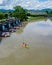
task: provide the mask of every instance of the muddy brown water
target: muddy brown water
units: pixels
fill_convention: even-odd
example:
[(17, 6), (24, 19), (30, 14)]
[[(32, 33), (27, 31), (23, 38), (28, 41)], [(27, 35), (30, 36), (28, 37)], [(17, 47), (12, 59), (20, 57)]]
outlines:
[[(46, 20), (48, 21), (43, 20), (41, 21), (31, 22), (27, 24), (25, 25), (27, 26), (21, 27), (21, 28), (17, 30), (17, 32), (11, 34), (11, 37), (6, 38), (2, 38), (0, 41), (1, 41), (0, 44), (0, 65), (52, 65), (52, 21), (48, 19)], [(28, 48), (24, 48), (20, 45), (24, 42), (26, 42), (28, 44), (29, 48), (27, 49)]]

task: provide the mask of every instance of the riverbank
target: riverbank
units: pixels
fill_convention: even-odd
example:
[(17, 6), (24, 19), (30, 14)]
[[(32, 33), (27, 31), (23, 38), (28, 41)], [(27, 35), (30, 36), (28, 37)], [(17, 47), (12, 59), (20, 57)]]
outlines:
[[(35, 17), (29, 16), (28, 17), (27, 21), (39, 20), (41, 20), (45, 18), (44, 16), (39, 16)], [(0, 22), (8, 20), (6, 19), (0, 19)]]
[(46, 18), (44, 16), (40, 16), (34, 17), (29, 16), (28, 19), (28, 21), (31, 21), (42, 20)]

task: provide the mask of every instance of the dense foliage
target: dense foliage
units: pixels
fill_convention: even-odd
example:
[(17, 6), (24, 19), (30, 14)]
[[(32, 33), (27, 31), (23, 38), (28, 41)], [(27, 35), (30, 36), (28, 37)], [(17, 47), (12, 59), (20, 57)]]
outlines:
[(3, 19), (4, 17), (4, 13), (0, 12), (0, 19)]
[(19, 18), (21, 21), (26, 20), (27, 20), (27, 13), (21, 6), (18, 6), (14, 7), (14, 9), (13, 16)]
[(23, 9), (21, 6), (16, 6), (13, 8), (15, 9), (7, 12), (0, 12), (0, 20), (3, 19), (7, 19), (13, 17), (15, 17), (21, 20), (22, 21), (28, 20), (29, 15), (31, 17), (45, 17), (49, 16), (52, 17), (52, 11), (47, 10), (43, 11), (47, 14), (39, 14), (35, 15), (37, 14), (33, 14), (29, 13), (32, 11), (30, 10)]

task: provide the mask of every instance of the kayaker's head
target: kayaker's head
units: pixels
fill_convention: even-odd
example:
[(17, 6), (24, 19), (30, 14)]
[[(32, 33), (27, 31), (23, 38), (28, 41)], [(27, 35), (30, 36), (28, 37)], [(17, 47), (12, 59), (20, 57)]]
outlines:
[(25, 44), (24, 41), (23, 44)]

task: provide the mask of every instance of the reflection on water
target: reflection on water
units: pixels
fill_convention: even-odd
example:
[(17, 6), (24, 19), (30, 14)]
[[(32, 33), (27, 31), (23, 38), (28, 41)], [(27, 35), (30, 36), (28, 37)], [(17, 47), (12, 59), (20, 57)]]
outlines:
[[(52, 65), (52, 23), (49, 19), (45, 22), (44, 20), (35, 22), (31, 22), (26, 25), (25, 27), (21, 27), (21, 29), (19, 29), (16, 33), (12, 33), (11, 36), (12, 37), (7, 38), (3, 38), (0, 46), (0, 65)], [(21, 43), (24, 42), (25, 42), (29, 45), (29, 49), (28, 49), (21, 47)], [(22, 29), (23, 30), (19, 35), (19, 31)]]

